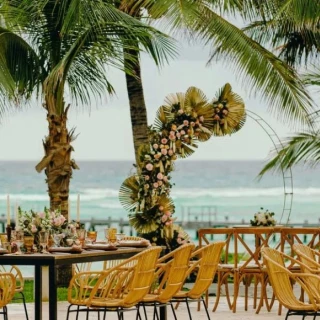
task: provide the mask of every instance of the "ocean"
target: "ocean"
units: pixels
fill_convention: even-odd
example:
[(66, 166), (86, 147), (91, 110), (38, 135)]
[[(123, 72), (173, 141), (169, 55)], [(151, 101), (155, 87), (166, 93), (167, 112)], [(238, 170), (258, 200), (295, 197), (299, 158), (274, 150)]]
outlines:
[[(174, 200), (176, 209), (175, 215), (178, 221), (194, 220), (229, 221), (238, 224), (243, 221), (249, 223), (255, 212), (259, 211), (260, 207), (275, 212), (275, 217), (279, 224), (284, 224), (288, 221), (298, 223), (308, 222), (317, 224), (320, 220), (320, 169), (309, 169), (302, 166), (292, 169), (293, 198), (291, 210), (285, 210), (281, 220), (284, 206), (284, 182), (281, 174), (268, 174), (258, 182), (257, 176), (263, 165), (262, 161), (195, 161), (181, 160), (176, 162), (175, 170), (172, 174), (172, 196)], [(80, 218), (113, 219), (127, 218), (127, 213), (122, 207), (118, 199), (118, 191), (123, 181), (134, 172), (132, 163), (127, 161), (97, 162), (79, 162), (80, 170), (74, 171), (70, 187), (71, 213), (71, 219), (76, 219), (76, 209), (77, 195), (80, 194)], [(38, 174), (34, 168), (37, 163), (30, 161), (8, 162), (0, 161), (0, 215), (6, 216), (6, 195), (10, 194), (10, 205), (13, 220), (15, 207), (19, 205), (24, 210), (34, 210), (41, 211), (44, 207), (49, 205), (44, 173)], [(33, 277), (33, 266), (22, 266), (23, 276)], [(195, 237), (195, 230), (186, 230), (191, 237)], [(98, 230), (99, 239), (103, 238), (103, 232)], [(102, 266), (96, 265), (97, 270)], [(286, 184), (291, 183), (291, 178)], [(130, 230), (124, 230), (127, 234)]]
[[(312, 169), (304, 167), (297, 167), (292, 170), (293, 196), (292, 207), (286, 203), (285, 207), (290, 209), (285, 211), (281, 220), (284, 204), (284, 182), (281, 174), (268, 174), (258, 182), (257, 176), (263, 165), (262, 161), (198, 161), (178, 160), (172, 175), (173, 188), (171, 193), (176, 209), (175, 216), (178, 221), (190, 219), (209, 220), (208, 213), (211, 221), (233, 221), (238, 224), (243, 220), (248, 223), (255, 212), (259, 211), (260, 207), (275, 212), (275, 217), (278, 223), (294, 222), (299, 223), (307, 220), (311, 223), (319, 223), (320, 215), (320, 182), (319, 177), (320, 169)], [(77, 195), (80, 194), (80, 219), (89, 219), (93, 217), (97, 219), (120, 218), (127, 219), (127, 213), (122, 207), (118, 199), (118, 193), (121, 183), (134, 172), (132, 163), (128, 161), (107, 161), (93, 162), (79, 161), (80, 170), (74, 171), (70, 187), (71, 218), (76, 220), (76, 205)], [(16, 204), (25, 210), (41, 210), (49, 204), (44, 173), (38, 174), (34, 168), (37, 162), (11, 161), (0, 161), (0, 215), (6, 213), (6, 198), (9, 193), (12, 217)], [(290, 184), (292, 180), (286, 180), (286, 185)]]

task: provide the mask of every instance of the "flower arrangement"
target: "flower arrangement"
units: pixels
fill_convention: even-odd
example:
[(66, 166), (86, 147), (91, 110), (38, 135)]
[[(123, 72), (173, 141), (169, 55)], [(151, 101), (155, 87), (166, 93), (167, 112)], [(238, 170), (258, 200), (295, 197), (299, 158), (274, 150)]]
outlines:
[(209, 140), (213, 134), (219, 136), (233, 133), (241, 128), (245, 119), (244, 103), (240, 97), (232, 92), (230, 84), (226, 84), (215, 101), (209, 102), (201, 90), (194, 87), (189, 88), (186, 93), (171, 94), (165, 99), (165, 104), (159, 108), (154, 125), (150, 127), (149, 136), (149, 143), (140, 147), (136, 174), (127, 178), (123, 183), (119, 192), (120, 202), (129, 213), (129, 220), (131, 225), (154, 245), (165, 245), (171, 249), (190, 238), (186, 235), (178, 237), (182, 234), (174, 223), (173, 215), (175, 211), (175, 207), (170, 195), (172, 186), (170, 173), (174, 170), (174, 162), (179, 158), (189, 157), (197, 147), (197, 143)]
[(258, 212), (254, 214), (254, 220), (250, 220), (251, 227), (252, 226), (275, 226), (277, 222), (274, 218), (274, 212), (270, 212), (267, 210), (264, 211), (263, 207), (260, 208), (261, 211)]
[(18, 224), (17, 228), (23, 231), (25, 235), (29, 235), (34, 236), (36, 240), (40, 231), (50, 231), (51, 234), (56, 234), (60, 235), (62, 245), (67, 246), (67, 239), (77, 239), (77, 235), (76, 231), (77, 225), (76, 223), (69, 223), (59, 210), (51, 210), (46, 208), (41, 212), (36, 212), (32, 210), (28, 211), (22, 211), (20, 207), (18, 209)]

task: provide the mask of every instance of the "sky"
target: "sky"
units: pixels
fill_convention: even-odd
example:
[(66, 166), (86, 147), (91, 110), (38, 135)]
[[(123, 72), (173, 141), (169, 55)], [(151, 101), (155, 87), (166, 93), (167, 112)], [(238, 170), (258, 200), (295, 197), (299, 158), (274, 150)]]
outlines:
[[(288, 136), (290, 129), (267, 112), (268, 106), (259, 99), (259, 92), (256, 98), (250, 97), (248, 88), (236, 78), (231, 67), (227, 67), (221, 63), (214, 63), (210, 66), (205, 66), (209, 56), (209, 50), (199, 45), (193, 46), (184, 43), (179, 57), (160, 69), (158, 69), (147, 55), (142, 55), (142, 79), (148, 113), (148, 123), (153, 124), (157, 109), (161, 106), (167, 94), (179, 92), (184, 92), (191, 86), (197, 87), (203, 91), (209, 100), (215, 97), (216, 93), (225, 83), (229, 82), (235, 92), (242, 97), (248, 110), (256, 113), (268, 123), (280, 138)], [(91, 110), (79, 106), (71, 105), (68, 124), (69, 129), (75, 127), (78, 137), (73, 143), (74, 149), (73, 158), (77, 160), (128, 160), (133, 161), (134, 157), (129, 108), (124, 74), (119, 71), (110, 70), (110, 79), (116, 91), (116, 96), (106, 98), (91, 105)], [(34, 102), (29, 108), (6, 116), (0, 126), (0, 160), (40, 160), (44, 155), (42, 141), (47, 133), (46, 113), (39, 102)], [(273, 142), (260, 125), (249, 117), (243, 128), (237, 133), (231, 136), (219, 137), (212, 137), (209, 141), (199, 144), (199, 148), (188, 160), (266, 160), (270, 151), (273, 147)], [(69, 97), (66, 97), (66, 102), (70, 103)]]

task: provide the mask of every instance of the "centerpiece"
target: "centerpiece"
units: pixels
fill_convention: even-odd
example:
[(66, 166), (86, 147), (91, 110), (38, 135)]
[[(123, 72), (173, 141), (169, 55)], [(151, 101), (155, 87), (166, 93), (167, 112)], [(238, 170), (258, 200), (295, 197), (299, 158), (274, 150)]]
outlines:
[(261, 207), (259, 212), (255, 213), (254, 215), (254, 219), (252, 220), (250, 220), (250, 225), (253, 226), (275, 226), (277, 222), (274, 218), (274, 212), (270, 212), (262, 207)]
[(46, 232), (50, 234), (49, 238), (53, 240), (56, 246), (69, 246), (70, 242), (70, 239), (77, 240), (76, 225), (69, 223), (59, 210), (51, 210), (46, 208), (41, 212), (36, 212), (32, 210), (28, 211), (23, 211), (19, 206), (18, 211), (18, 219), (16, 229), (23, 232), (25, 237), (33, 237), (37, 250), (40, 250), (40, 239), (39, 237), (41, 232)]

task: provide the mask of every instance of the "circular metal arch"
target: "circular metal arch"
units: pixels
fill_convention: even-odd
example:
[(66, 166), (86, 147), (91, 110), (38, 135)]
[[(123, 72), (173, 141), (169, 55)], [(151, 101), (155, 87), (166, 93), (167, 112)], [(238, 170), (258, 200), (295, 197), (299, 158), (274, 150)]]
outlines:
[[(282, 168), (283, 185), (284, 193), (283, 208), (279, 223), (283, 223), (287, 224), (291, 215), (293, 198), (293, 179), (292, 172), (291, 168), (285, 170)], [(246, 115), (253, 120), (264, 130), (271, 140), (276, 151), (279, 152), (279, 146), (282, 146), (282, 142), (277, 134), (269, 124), (262, 118), (257, 114), (249, 110), (246, 110)], [(286, 215), (287, 216), (286, 220), (282, 221)]]

